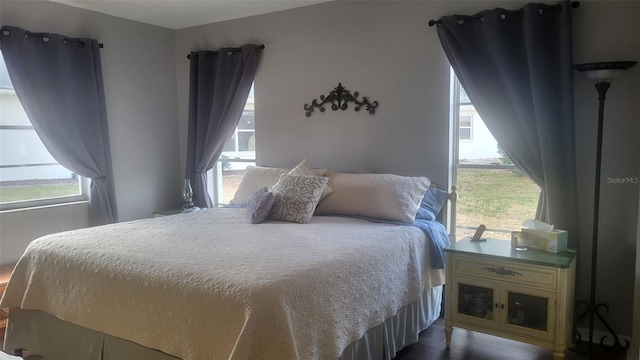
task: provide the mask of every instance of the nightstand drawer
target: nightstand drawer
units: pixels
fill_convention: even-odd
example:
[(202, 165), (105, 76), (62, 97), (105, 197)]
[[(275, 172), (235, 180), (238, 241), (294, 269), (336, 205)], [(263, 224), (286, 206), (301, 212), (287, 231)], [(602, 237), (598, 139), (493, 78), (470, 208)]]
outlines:
[(531, 266), (495, 260), (480, 259), (477, 257), (471, 257), (455, 255), (452, 262), (453, 272), (457, 274), (474, 276), (494, 280), (517, 282), (518, 284), (535, 286), (550, 289), (555, 289), (557, 285), (557, 270), (546, 267)]

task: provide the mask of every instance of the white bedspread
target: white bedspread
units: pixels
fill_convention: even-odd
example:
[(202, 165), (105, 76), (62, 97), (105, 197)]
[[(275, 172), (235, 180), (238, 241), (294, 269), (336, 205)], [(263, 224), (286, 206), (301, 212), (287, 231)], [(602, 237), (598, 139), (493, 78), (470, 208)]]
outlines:
[(415, 227), (372, 223), (364, 220), (317, 216), (307, 225), (274, 222), (252, 225), (245, 222), (243, 209), (218, 209), (78, 230), (45, 236), (32, 242), (16, 267), (0, 306), (41, 310), (64, 320), (157, 349), (184, 359), (332, 359), (338, 357), (347, 345), (362, 336), (365, 331), (393, 315), (402, 306), (418, 299), (422, 289), (444, 283), (443, 270), (430, 270), (428, 244), (422, 231)]

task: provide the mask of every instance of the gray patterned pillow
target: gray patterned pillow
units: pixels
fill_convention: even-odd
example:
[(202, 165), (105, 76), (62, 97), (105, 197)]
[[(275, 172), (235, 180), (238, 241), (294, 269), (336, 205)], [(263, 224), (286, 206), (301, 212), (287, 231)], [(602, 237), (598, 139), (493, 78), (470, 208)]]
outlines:
[[(290, 171), (288, 173), (289, 175), (308, 176), (314, 176), (319, 175), (324, 176), (324, 174), (316, 174), (311, 168), (308, 163), (306, 159), (303, 159), (301, 163), (300, 163)], [(323, 190), (319, 201), (321, 201), (332, 193), (333, 191), (327, 184)]]
[(275, 198), (273, 193), (268, 191), (267, 187), (263, 187), (263, 188), (254, 193), (247, 202), (246, 209), (246, 215), (251, 224), (258, 224), (264, 222), (268, 217), (273, 207)]
[(327, 177), (311, 176), (302, 176), (282, 174), (279, 180), (273, 189), (275, 196), (275, 201), (269, 218), (273, 220), (300, 223), (308, 223), (312, 217), (328, 179)]

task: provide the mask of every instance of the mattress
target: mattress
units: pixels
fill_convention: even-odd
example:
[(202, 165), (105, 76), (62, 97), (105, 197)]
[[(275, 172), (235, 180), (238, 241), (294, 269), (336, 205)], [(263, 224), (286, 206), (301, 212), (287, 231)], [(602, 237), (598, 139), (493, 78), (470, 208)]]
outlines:
[(0, 306), (36, 310), (73, 324), (122, 339), (184, 359), (245, 359), (249, 358), (310, 359), (338, 358), (348, 345), (361, 338), (365, 332), (391, 318), (404, 306), (418, 300), (424, 290), (444, 283), (444, 272), (429, 267), (429, 243), (422, 231), (416, 227), (374, 223), (364, 220), (333, 217), (314, 217), (311, 223), (305, 225), (274, 222), (252, 225), (247, 223), (242, 209), (212, 209), (193, 213), (110, 225), (50, 235), (32, 242), (15, 269)]

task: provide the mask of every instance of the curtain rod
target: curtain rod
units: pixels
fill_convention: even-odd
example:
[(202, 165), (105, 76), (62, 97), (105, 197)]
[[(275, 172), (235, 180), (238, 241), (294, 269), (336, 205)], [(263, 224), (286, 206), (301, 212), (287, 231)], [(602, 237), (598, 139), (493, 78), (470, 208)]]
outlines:
[[(543, 5), (539, 8), (544, 9), (552, 9), (561, 7), (561, 3), (556, 5)], [(478, 19), (482, 18), (482, 15), (474, 15), (470, 16), (465, 16), (461, 19), (468, 20)], [(504, 13), (505, 14), (521, 13), (525, 11), (522, 8), (517, 10), (505, 10)], [(439, 20), (435, 20), (431, 19), (428, 23), (429, 26), (432, 27), (442, 22)], [(579, 1), (572, 1), (571, 4), (572, 8), (577, 8), (581, 5)]]
[[(234, 52), (241, 51), (241, 48), (225, 48), (224, 50), (228, 52), (229, 51)], [(265, 47), (265, 45), (263, 44), (261, 45), (253, 47), (259, 49), (264, 49)], [(216, 51), (208, 51), (207, 54), (217, 54), (218, 52), (218, 50), (214, 50)], [(191, 59), (191, 57), (189, 53), (186, 57), (188, 58), (186, 59)]]
[[(25, 36), (33, 36), (41, 38), (44, 42), (48, 42), (50, 39), (50, 34), (44, 33), (34, 33), (29, 31), (25, 31)], [(77, 38), (64, 38), (64, 41), (76, 42), (81, 43), (83, 47), (85, 42), (81, 39)], [(10, 32), (9, 30), (3, 30), (3, 35), (9, 36)], [(98, 43), (99, 48), (104, 48), (104, 47), (103, 43)]]

